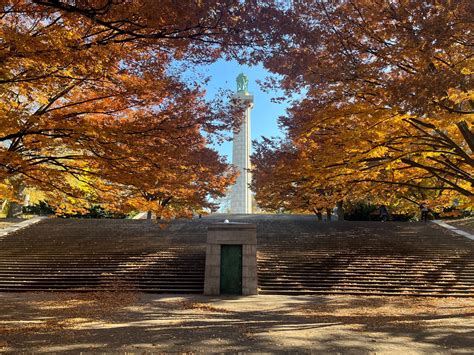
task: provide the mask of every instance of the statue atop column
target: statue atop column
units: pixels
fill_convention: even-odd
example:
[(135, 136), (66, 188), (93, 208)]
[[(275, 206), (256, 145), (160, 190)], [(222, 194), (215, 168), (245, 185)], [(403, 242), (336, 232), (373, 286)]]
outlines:
[(244, 74), (242, 73), (238, 75), (236, 79), (237, 85), (237, 92), (241, 92), (246, 93), (248, 92), (248, 86), (249, 80), (247, 76)]

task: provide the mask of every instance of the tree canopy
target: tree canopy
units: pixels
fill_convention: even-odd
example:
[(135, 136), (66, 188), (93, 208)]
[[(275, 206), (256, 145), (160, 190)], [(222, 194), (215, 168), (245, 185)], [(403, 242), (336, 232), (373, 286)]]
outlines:
[(290, 7), (277, 0), (261, 2), (200, 0), (191, 2), (142, 0), (126, 1), (100, 0), (0, 0), (0, 91), (0, 196), (11, 198), (25, 187), (40, 189), (55, 206), (66, 211), (96, 202), (115, 210), (147, 209), (162, 214), (186, 215), (192, 211), (212, 206), (209, 198), (222, 196), (235, 177), (233, 169), (208, 143), (239, 124), (236, 112), (219, 97), (211, 103), (204, 98), (204, 82), (187, 79), (182, 73), (196, 64), (213, 62), (219, 58), (233, 59), (249, 64), (260, 62), (278, 78), (265, 84), (269, 89), (278, 87), (297, 98), (279, 122), (288, 135), (280, 140), (265, 139), (255, 147), (253, 184), (259, 204), (267, 209), (303, 211), (332, 207), (337, 201), (367, 198), (415, 203), (426, 199), (446, 206), (457, 200), (462, 206), (472, 205), (474, 160), (473, 21), (474, 4), (468, 0), (451, 2), (397, 1), (292, 2)]
[(162, 215), (164, 207), (172, 214), (187, 214), (192, 210), (211, 206), (208, 198), (221, 196), (234, 178), (233, 171), (222, 156), (208, 146), (208, 141), (236, 124), (234, 112), (218, 98), (213, 102), (205, 101), (202, 83), (185, 80), (176, 63), (187, 65), (211, 62), (222, 56), (230, 56), (262, 40), (253, 26), (255, 11), (239, 1), (216, 2), (212, 1), (187, 2), (142, 0), (128, 1), (86, 0), (82, 1), (26, 0), (17, 1), (1, 0), (0, 27), (2, 42), (0, 46), (0, 111), (0, 179), (2, 196), (11, 198), (24, 187), (34, 187), (45, 192), (51, 204), (66, 210), (96, 202), (119, 210), (151, 208)]
[[(470, 0), (442, 3), (418, 1), (387, 2), (383, 1), (345, 1), (336, 3), (318, 2), (294, 2), (292, 26), (287, 26), (286, 41), (264, 61), (268, 69), (281, 75), (280, 86), (290, 93), (300, 93), (302, 98), (296, 101), (279, 123), (288, 131), (287, 140), (283, 144), (266, 140), (259, 145), (253, 159), (257, 202), (264, 204), (269, 203), (278, 189), (289, 191), (296, 189), (310, 199), (332, 206), (340, 199), (372, 198), (381, 201), (404, 199), (416, 203), (426, 200), (442, 205), (452, 205), (454, 198), (464, 206), (473, 206), (474, 141), (473, 126), (474, 103), (473, 78), (474, 64), (472, 16), (474, 5)], [(293, 169), (281, 178), (280, 171), (287, 162), (274, 160), (275, 154), (286, 155), (290, 150)], [(268, 188), (269, 179), (276, 189)], [(268, 207), (275, 209), (279, 206), (270, 203)]]

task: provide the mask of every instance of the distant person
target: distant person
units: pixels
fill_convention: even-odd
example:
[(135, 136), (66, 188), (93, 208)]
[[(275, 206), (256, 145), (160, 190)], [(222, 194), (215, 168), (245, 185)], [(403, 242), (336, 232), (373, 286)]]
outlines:
[(426, 202), (424, 202), (419, 205), (421, 216), (421, 221), (423, 222), (427, 222), (429, 210), (428, 204)]
[(379, 208), (379, 214), (382, 222), (386, 222), (388, 219), (389, 215), (387, 207), (385, 205), (381, 205)]

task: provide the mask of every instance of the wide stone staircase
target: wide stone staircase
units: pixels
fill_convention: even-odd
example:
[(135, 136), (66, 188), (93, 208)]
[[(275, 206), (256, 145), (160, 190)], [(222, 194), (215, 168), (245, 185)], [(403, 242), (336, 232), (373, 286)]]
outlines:
[(118, 290), (138, 290), (161, 293), (202, 293), (204, 281), (205, 243), (205, 227), (201, 226), (200, 234), (191, 230), (199, 231), (199, 224), (189, 231), (177, 232), (182, 224), (157, 223), (135, 220), (50, 219), (8, 236), (0, 241), (0, 291), (39, 291), (54, 290), (77, 291)]
[(418, 223), (342, 222), (324, 223), (316, 221), (312, 216), (219, 215), (200, 219), (153, 223), (142, 220), (78, 220), (50, 219), (3, 238), (0, 242), (0, 291), (35, 291), (58, 290), (69, 291), (132, 290), (161, 293), (202, 293), (204, 281), (206, 227), (211, 223), (226, 220), (257, 223), (259, 293), (264, 294), (344, 294), (377, 295), (452, 296), (474, 297), (474, 242), (464, 237), (455, 236), (435, 225)]
[(405, 223), (351, 222), (346, 224), (327, 224), (312, 232), (302, 232), (298, 235), (280, 237), (276, 235), (263, 235), (259, 238), (258, 259), (258, 273), (260, 294), (328, 294), (438, 296), (474, 297), (474, 242), (460, 236), (455, 236), (433, 225), (428, 225)]

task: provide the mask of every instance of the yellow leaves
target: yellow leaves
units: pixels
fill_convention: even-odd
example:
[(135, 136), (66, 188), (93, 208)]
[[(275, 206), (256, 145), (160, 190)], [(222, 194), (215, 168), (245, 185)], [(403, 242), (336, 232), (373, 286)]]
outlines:
[(395, 159), (390, 161), (385, 164), (384, 169), (388, 171), (393, 170), (399, 167), (401, 160), (399, 159)]
[(474, 74), (474, 70), (473, 68), (465, 67), (463, 69), (462, 67), (461, 73), (465, 75), (472, 75)]
[[(162, 213), (189, 213), (191, 208), (204, 208), (208, 206), (207, 196), (221, 193), (234, 177), (217, 153), (205, 147), (206, 141), (199, 129), (213, 116), (212, 109), (205, 103), (203, 94), (191, 88), (177, 76), (169, 72), (173, 49), (149, 48), (146, 44), (102, 42), (100, 46), (92, 43), (105, 32), (80, 16), (63, 16), (55, 25), (46, 26), (51, 19), (46, 11), (27, 11), (19, 4), (18, 9), (0, 20), (0, 29), (6, 50), (0, 50), (0, 54), (5, 60), (0, 71), (5, 82), (0, 93), (0, 131), (4, 134), (24, 133), (18, 147), (10, 152), (0, 149), (0, 164), (11, 169), (0, 169), (0, 177), (22, 174), (23, 184), (34, 186), (53, 204), (66, 211), (100, 201), (110, 209), (150, 208)], [(149, 200), (142, 197), (144, 192), (161, 196)], [(171, 197), (171, 202), (165, 207), (160, 205), (162, 199)], [(186, 43), (178, 45), (178, 50), (185, 54)], [(11, 24), (13, 18), (18, 20), (21, 26)], [(207, 133), (212, 134), (217, 128), (210, 128)], [(117, 11), (114, 16), (124, 15)]]
[(367, 157), (372, 158), (376, 158), (385, 157), (387, 153), (390, 150), (386, 147), (384, 146), (381, 146), (371, 149), (367, 155)]
[(408, 114), (403, 114), (397, 113), (391, 116), (390, 117), (390, 124), (399, 124), (403, 122), (403, 121), (412, 117), (414, 115)]
[(16, 192), (17, 192), (13, 185), (7, 181), (4, 181), (2, 184), (0, 181), (0, 200), (7, 200), (5, 199), (11, 200), (16, 198)]
[(474, 73), (474, 59), (471, 57), (464, 62), (465, 63), (461, 70), (461, 73), (465, 75), (473, 75)]
[(36, 204), (46, 199), (46, 195), (43, 192), (33, 188), (27, 188), (25, 192), (29, 197), (29, 203), (32, 204)]
[(448, 91), (448, 98), (456, 104), (462, 103), (470, 100), (474, 100), (474, 90), (463, 91), (458, 89), (450, 88)]

